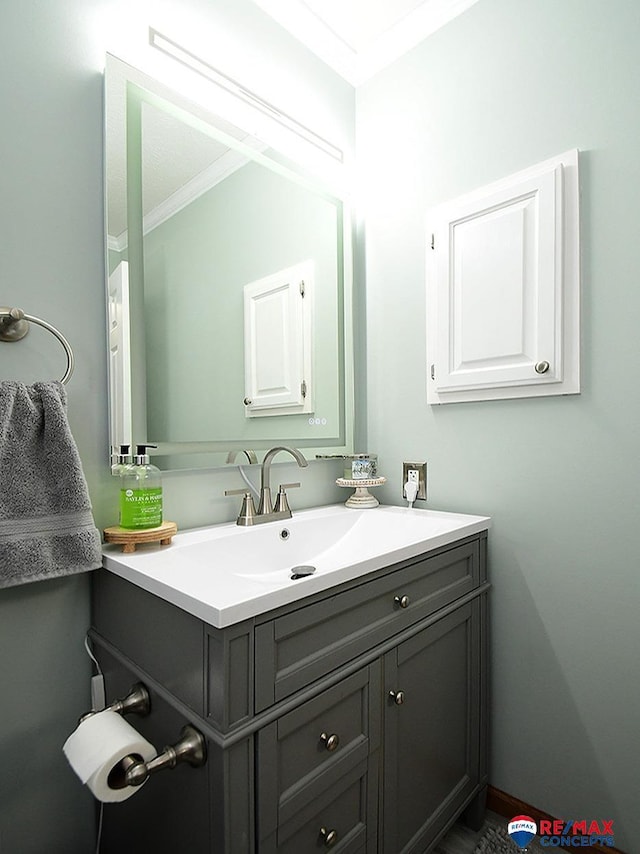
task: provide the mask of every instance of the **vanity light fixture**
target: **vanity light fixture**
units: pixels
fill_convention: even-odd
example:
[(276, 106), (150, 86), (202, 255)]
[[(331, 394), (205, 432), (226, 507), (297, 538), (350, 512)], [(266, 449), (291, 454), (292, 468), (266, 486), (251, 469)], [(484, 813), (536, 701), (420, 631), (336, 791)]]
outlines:
[(242, 101), (248, 104), (285, 128), (339, 162), (343, 163), (343, 153), (341, 149), (297, 121), (220, 71), (156, 30), (150, 26), (149, 31), (149, 44), (207, 79)]

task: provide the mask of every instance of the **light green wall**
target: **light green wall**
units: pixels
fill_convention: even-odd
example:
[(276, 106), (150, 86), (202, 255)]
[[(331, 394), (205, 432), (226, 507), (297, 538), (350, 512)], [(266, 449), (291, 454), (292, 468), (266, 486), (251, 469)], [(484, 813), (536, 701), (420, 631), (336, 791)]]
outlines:
[[(102, 159), (102, 72), (106, 50), (118, 53), (115, 37), (124, 35), (140, 16), (215, 63), (225, 60), (225, 71), (349, 150), (353, 141), (353, 90), (286, 34), (248, 0), (159, 0), (150, 5), (140, 0), (15, 0), (3, 4), (0, 32), (0, 109), (2, 116), (0, 194), (0, 249), (1, 305), (15, 305), (54, 324), (69, 338), (78, 361), (69, 386), (69, 417), (87, 477), (97, 523), (101, 528), (116, 521), (116, 485), (108, 475)], [(89, 579), (83, 576), (0, 590), (0, 850), (3, 854), (84, 853), (94, 850), (94, 804), (65, 761), (60, 747), (89, 703), (88, 664), (82, 645), (89, 618)], [(166, 515), (185, 527), (232, 519), (238, 509), (237, 501), (223, 497), (223, 490), (243, 485), (238, 472), (231, 470), (170, 475), (165, 480)], [(49, 333), (35, 328), (23, 343), (0, 345), (0, 377), (28, 382), (63, 375), (65, 364), (63, 351)], [(303, 481), (295, 497), (298, 508), (342, 498), (333, 483), (340, 466), (312, 463), (299, 479), (286, 465), (284, 479)], [(142, 43), (146, 30), (137, 25)]]
[[(640, 836), (638, 793), (640, 686), (638, 675), (640, 580), (635, 539), (640, 501), (638, 450), (639, 396), (637, 392), (640, 258), (637, 253), (640, 115), (640, 7), (636, 0), (482, 0), (357, 92), (358, 161), (367, 193), (368, 445), (380, 455), (380, 468), (389, 480), (380, 497), (399, 504), (402, 459), (429, 461), (430, 507), (490, 514), (494, 518), (490, 539), (492, 594), (492, 784), (559, 817), (614, 818), (618, 846), (633, 851)], [(574, 147), (581, 149), (583, 297), (582, 343), (583, 393), (577, 397), (473, 403), (428, 408), (425, 398), (425, 212), (431, 206)]]

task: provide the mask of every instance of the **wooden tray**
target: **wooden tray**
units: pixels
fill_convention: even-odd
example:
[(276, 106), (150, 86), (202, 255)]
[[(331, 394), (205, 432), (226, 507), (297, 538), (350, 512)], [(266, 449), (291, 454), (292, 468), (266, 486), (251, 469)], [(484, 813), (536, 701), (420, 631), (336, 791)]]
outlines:
[(125, 529), (118, 525), (106, 528), (103, 532), (105, 543), (122, 545), (122, 553), (133, 553), (137, 545), (156, 542), (160, 541), (160, 545), (171, 545), (172, 538), (177, 532), (177, 526), (175, 522), (165, 521), (159, 527), (141, 530)]

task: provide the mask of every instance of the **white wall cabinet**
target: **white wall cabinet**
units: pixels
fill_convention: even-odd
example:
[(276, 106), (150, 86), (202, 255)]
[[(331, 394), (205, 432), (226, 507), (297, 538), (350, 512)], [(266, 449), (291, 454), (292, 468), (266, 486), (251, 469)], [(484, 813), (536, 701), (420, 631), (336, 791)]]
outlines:
[(571, 151), (431, 209), (428, 216), (427, 281), (427, 399), (430, 404), (490, 399), (579, 393), (580, 389), (579, 360), (579, 195), (577, 150)]
[(244, 286), (245, 413), (247, 417), (305, 413), (313, 411), (312, 349), (313, 262), (307, 261)]

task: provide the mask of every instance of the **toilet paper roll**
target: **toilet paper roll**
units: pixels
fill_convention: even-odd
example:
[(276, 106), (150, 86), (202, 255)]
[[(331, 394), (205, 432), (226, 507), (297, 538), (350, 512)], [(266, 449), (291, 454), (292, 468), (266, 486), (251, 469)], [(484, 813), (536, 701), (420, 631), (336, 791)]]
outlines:
[(107, 710), (95, 714), (81, 722), (64, 744), (63, 751), (73, 769), (83, 783), (87, 785), (97, 799), (103, 802), (117, 802), (124, 801), (141, 788), (131, 786), (117, 787), (117, 778), (123, 779), (121, 762), (131, 755), (139, 756), (146, 762), (155, 757), (157, 753), (154, 747), (117, 713)]

